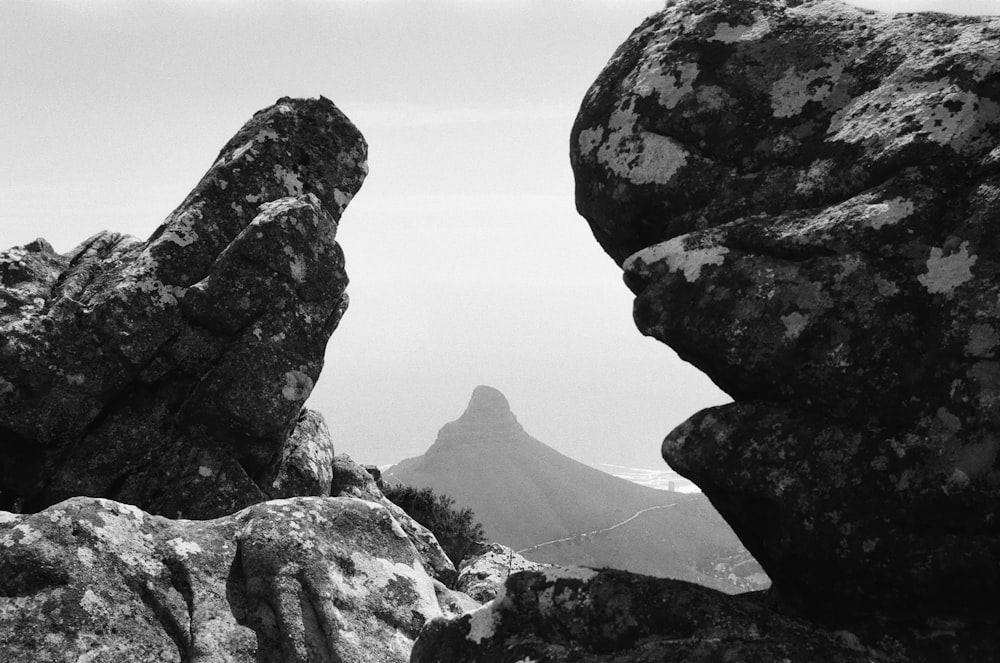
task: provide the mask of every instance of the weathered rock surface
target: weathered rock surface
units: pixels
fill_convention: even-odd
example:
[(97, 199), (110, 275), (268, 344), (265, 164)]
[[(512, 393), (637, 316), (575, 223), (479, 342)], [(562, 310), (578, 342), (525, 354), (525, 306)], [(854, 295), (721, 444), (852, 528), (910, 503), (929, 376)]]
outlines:
[(765, 568), (787, 605), (832, 617), (875, 614), (917, 619), (994, 614), (1000, 583), (1000, 356), (1000, 248), (994, 226), (1000, 199), (1000, 19), (927, 14), (886, 16), (826, 0), (683, 0), (646, 21), (622, 46), (586, 96), (571, 137), (579, 209), (636, 294), (635, 319), (640, 330), (670, 345), (732, 395), (736, 403), (701, 412), (668, 436), (662, 451), (672, 467), (697, 482)]
[(347, 306), (342, 250), (334, 240), (339, 217), (367, 174), (365, 142), (358, 131), (331, 102), (321, 97), (315, 100), (283, 99), (257, 114), (228, 142), (199, 184), (146, 242), (109, 232), (99, 233), (63, 257), (42, 240), (0, 254), (0, 507), (34, 511), (76, 495), (105, 496), (169, 516), (215, 517), (274, 496), (328, 493), (332, 443), (318, 415), (300, 412), (322, 368), (325, 345)]
[(468, 595), (479, 603), (485, 603), (493, 600), (501, 590), (510, 575), (523, 571), (532, 571), (545, 568), (547, 565), (529, 561), (508, 547), (498, 543), (484, 543), (480, 549), (460, 563), (455, 589)]
[(428, 529), (409, 516), (403, 509), (384, 496), (371, 475), (367, 470), (345, 454), (335, 455), (332, 470), (333, 474), (331, 494), (335, 497), (352, 497), (378, 503), (388, 510), (399, 523), (421, 555), (425, 565), (434, 578), (449, 586), (453, 586), (457, 573), (455, 567), (434, 536)]
[(852, 633), (829, 633), (803, 622), (779, 616), (749, 598), (730, 596), (699, 585), (614, 571), (554, 567), (546, 570), (523, 572), (510, 577), (498, 598), (474, 612), (456, 618), (435, 620), (425, 627), (414, 645), (412, 663), (512, 663), (534, 661), (577, 663), (683, 663), (738, 661), (742, 663), (788, 661), (799, 663), (870, 663), (895, 659), (863, 646)]
[(172, 520), (147, 514), (136, 507), (98, 498), (76, 497), (29, 516), (0, 512), (0, 637), (5, 663), (174, 661), (251, 663), (313, 661), (408, 661), (413, 640), (427, 619), (458, 614), (473, 604), (468, 597), (448, 590), (428, 574), (424, 558), (389, 510), (378, 503), (351, 497), (304, 497), (264, 502), (223, 518), (204, 521)]

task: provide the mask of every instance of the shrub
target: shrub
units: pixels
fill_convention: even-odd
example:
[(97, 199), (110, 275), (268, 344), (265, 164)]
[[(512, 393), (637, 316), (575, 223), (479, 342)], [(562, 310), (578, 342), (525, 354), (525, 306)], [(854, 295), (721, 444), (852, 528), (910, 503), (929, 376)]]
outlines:
[(457, 508), (453, 499), (447, 495), (434, 493), (431, 488), (419, 488), (403, 485), (385, 485), (382, 490), (386, 497), (399, 506), (416, 521), (427, 528), (434, 534), (442, 548), (456, 567), (475, 550), (478, 542), (482, 541), (485, 537), (482, 525), (475, 521), (474, 513), (468, 508)]

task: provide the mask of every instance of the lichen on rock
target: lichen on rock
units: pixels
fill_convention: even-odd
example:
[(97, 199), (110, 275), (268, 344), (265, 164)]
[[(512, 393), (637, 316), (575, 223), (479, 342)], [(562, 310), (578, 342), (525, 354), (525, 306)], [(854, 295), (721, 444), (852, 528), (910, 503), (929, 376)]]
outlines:
[(426, 621), (472, 607), (471, 599), (447, 589), (427, 572), (427, 559), (403, 532), (390, 510), (378, 503), (351, 497), (300, 497), (258, 504), (226, 517), (206, 521), (172, 520), (146, 513), (133, 506), (97, 498), (76, 497), (29, 516), (0, 511), (0, 635), (5, 663), (25, 663), (99, 661), (111, 663), (142, 660), (248, 663), (263, 661), (341, 661), (354, 663), (408, 661), (413, 640)]
[(996, 428), (1000, 415), (1000, 366), (995, 355), (1000, 335), (1000, 258), (993, 225), (1000, 203), (997, 147), (1000, 136), (1000, 19), (926, 14), (884, 15), (833, 1), (682, 0), (646, 20), (619, 49), (585, 97), (570, 139), (579, 210), (636, 295), (634, 315), (639, 330), (666, 343), (705, 372), (737, 402), (699, 413), (667, 436), (662, 452), (673, 468), (697, 482), (774, 580), (773, 594), (787, 610), (834, 621), (870, 617), (929, 624), (948, 615), (959, 623), (996, 617), (992, 598), (1000, 588), (1000, 469)]

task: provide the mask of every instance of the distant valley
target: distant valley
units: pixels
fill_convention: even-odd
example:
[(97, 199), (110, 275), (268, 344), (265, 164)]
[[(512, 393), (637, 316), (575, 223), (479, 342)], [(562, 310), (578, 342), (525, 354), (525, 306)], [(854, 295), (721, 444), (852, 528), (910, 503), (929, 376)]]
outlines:
[(761, 588), (767, 584), (766, 576), (716, 511), (694, 485), (669, 470), (661, 472), (614, 466), (604, 472), (569, 458), (530, 436), (517, 420), (503, 394), (491, 387), (477, 386), (463, 416), (441, 428), (435, 443), (421, 456), (403, 461), (383, 471), (385, 481), (431, 488), (452, 497), (459, 506), (471, 508), (490, 539), (514, 548), (527, 558), (539, 562), (618, 568), (645, 574), (689, 580), (730, 592)]

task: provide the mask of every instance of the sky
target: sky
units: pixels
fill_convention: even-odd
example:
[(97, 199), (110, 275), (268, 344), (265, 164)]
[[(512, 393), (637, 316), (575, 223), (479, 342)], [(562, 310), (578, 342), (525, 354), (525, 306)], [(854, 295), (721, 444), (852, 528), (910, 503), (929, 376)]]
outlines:
[[(566, 454), (588, 463), (663, 469), (659, 443), (672, 428), (700, 409), (724, 403), (729, 398), (666, 346), (640, 335), (631, 320), (632, 295), (575, 210), (568, 147), (570, 128), (584, 94), (616, 48), (647, 15), (662, 8), (663, 0), (173, 0), (0, 0), (0, 250), (44, 236), (62, 253), (104, 228), (146, 238), (197, 183), (223, 145), (253, 113), (283, 96), (329, 97), (353, 120), (368, 140), (370, 176), (343, 216), (338, 236), (348, 262), (350, 307), (328, 346), (324, 371), (307, 405), (324, 413), (337, 449), (364, 463), (387, 464), (424, 452), (441, 426), (461, 415), (475, 385), (487, 384), (502, 390), (528, 433)], [(857, 0), (856, 4), (880, 10), (1000, 14), (1000, 0)]]

